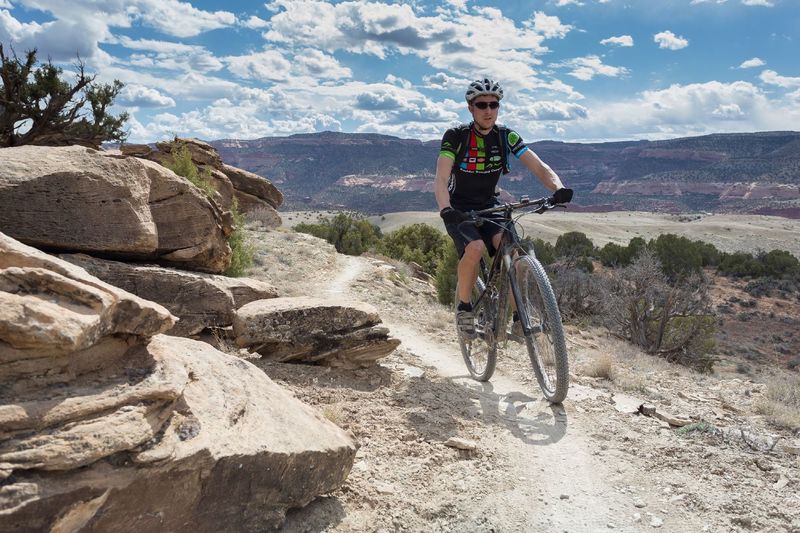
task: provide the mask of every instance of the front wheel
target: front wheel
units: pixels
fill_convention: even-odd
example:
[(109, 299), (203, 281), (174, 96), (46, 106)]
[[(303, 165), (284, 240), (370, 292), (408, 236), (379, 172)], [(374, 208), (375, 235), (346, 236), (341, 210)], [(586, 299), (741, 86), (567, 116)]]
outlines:
[[(470, 374), (475, 380), (483, 382), (488, 381), (493, 374), (496, 366), (497, 341), (495, 337), (494, 318), (496, 311), (492, 290), (486, 291), (483, 280), (478, 278), (472, 292), (472, 301), (476, 334), (472, 338), (468, 338), (457, 329), (459, 342), (463, 358)], [(456, 288), (456, 295), (454, 299), (456, 309), (458, 304), (458, 288)]]
[(555, 296), (546, 273), (540, 263), (531, 256), (523, 256), (517, 260), (514, 268), (518, 295), (516, 295), (520, 319), (528, 326), (525, 332), (525, 342), (536, 377), (547, 400), (552, 403), (560, 403), (566, 398), (568, 387), (568, 359), (562, 323)]

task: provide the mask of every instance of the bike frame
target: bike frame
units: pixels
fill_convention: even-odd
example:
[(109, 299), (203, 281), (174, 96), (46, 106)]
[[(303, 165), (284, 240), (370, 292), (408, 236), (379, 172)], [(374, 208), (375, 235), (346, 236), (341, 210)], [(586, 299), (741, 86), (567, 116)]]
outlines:
[(469, 220), (463, 223), (473, 223), (478, 226), (484, 223), (498, 223), (493, 220), (485, 218), (489, 214), (502, 213), (503, 217), (500, 223), (503, 227), (500, 245), (495, 254), (488, 272), (482, 257), (480, 267), (485, 280), (485, 286), (475, 302), (490, 297), (490, 290), (496, 285), (498, 293), (498, 304), (493, 326), (495, 338), (500, 342), (506, 338), (506, 325), (508, 318), (508, 291), (505, 284), (510, 284), (510, 291), (514, 299), (525, 336), (540, 332), (541, 327), (531, 328), (527, 311), (520, 305), (521, 297), (516, 279), (512, 274), (514, 265), (521, 257), (526, 255), (535, 257), (533, 249), (528, 250), (523, 247), (515, 228), (515, 221), (512, 215), (514, 210), (524, 208), (535, 208), (532, 212), (541, 213), (556, 206), (549, 197), (532, 201), (524, 196), (519, 202), (500, 205), (496, 207), (467, 213)]

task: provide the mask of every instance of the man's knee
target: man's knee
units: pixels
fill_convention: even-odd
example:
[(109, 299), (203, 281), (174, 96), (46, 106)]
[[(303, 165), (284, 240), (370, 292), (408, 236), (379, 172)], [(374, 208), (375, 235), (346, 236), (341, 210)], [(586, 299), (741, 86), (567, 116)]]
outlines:
[(480, 240), (475, 240), (467, 244), (464, 251), (463, 258), (469, 260), (467, 261), (475, 262), (479, 261), (483, 254), (486, 248), (485, 244)]

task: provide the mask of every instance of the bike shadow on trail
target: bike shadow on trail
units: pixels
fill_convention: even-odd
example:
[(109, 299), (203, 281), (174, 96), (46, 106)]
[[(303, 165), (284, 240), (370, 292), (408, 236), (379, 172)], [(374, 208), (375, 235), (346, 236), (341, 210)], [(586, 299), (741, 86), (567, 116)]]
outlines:
[(542, 446), (557, 443), (566, 435), (568, 424), (568, 416), (563, 406), (550, 404), (543, 399), (538, 399), (518, 391), (514, 391), (499, 395), (490, 382), (479, 382), (472, 380), (469, 375), (451, 377), (449, 380), (476, 393), (480, 404), (480, 417), (484, 422), (505, 427), (510, 434), (527, 444)]

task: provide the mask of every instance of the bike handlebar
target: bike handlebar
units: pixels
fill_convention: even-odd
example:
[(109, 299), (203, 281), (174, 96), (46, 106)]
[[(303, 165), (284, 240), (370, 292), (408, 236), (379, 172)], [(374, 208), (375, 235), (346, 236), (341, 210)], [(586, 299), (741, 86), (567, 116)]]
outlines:
[(548, 210), (558, 207), (566, 208), (566, 205), (560, 204), (556, 204), (553, 197), (545, 197), (535, 200), (530, 200), (527, 196), (523, 196), (518, 202), (508, 203), (502, 204), (495, 207), (477, 211), (471, 211), (466, 214), (472, 217), (481, 217), (493, 213), (500, 212), (528, 207), (536, 207), (535, 212), (540, 214)]

